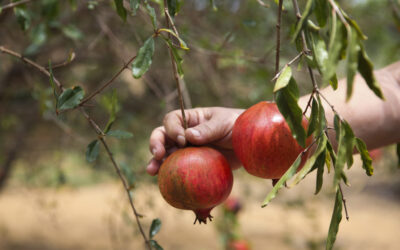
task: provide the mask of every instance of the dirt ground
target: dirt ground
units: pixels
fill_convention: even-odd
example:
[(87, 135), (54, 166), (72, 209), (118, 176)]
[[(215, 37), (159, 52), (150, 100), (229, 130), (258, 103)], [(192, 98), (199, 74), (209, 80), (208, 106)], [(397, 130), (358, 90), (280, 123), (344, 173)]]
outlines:
[[(143, 249), (143, 242), (132, 219), (125, 194), (121, 191), (120, 183), (116, 182), (76, 189), (65, 188), (57, 189), (36, 189), (32, 190), (11, 184), (0, 193), (0, 250), (32, 249)], [(324, 242), (328, 229), (333, 206), (333, 195), (330, 188), (331, 176), (326, 176), (322, 193), (317, 196), (313, 196), (315, 179), (314, 175), (309, 176), (297, 187), (281, 191), (276, 199), (267, 207), (262, 209), (260, 205), (271, 186), (270, 182), (251, 177), (240, 170), (235, 172), (235, 179), (233, 195), (242, 200), (244, 208), (239, 216), (243, 236), (250, 241), (253, 249), (324, 249)], [(343, 220), (340, 227), (335, 249), (358, 250), (375, 250), (379, 249), (398, 250), (400, 245), (400, 171), (391, 172), (384, 168), (376, 169), (374, 178), (366, 177), (360, 166), (353, 166), (348, 175), (352, 187), (343, 187), (350, 215), (350, 221)], [(144, 217), (142, 221), (147, 232), (152, 219), (157, 217), (161, 219), (163, 224), (160, 233), (154, 238), (167, 250), (189, 249), (193, 250), (214, 249), (221, 249), (220, 239), (215, 226), (218, 221), (219, 208), (214, 209), (213, 214), (217, 221), (204, 225), (193, 225), (194, 217), (193, 212), (174, 209), (165, 203), (155, 185), (138, 186), (134, 194), (135, 204)]]

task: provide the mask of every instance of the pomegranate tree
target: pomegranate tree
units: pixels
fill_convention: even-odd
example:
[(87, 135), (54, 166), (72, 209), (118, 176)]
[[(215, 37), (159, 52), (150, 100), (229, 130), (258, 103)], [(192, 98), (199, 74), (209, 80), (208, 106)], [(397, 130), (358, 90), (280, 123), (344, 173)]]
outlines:
[(193, 210), (196, 215), (195, 224), (197, 220), (201, 223), (207, 223), (207, 218), (212, 219), (210, 212), (215, 206), (223, 202), (229, 195), (231, 191), (233, 183), (233, 178), (232, 171), (226, 159), (221, 153), (214, 149), (207, 147), (187, 147), (176, 151), (166, 158), (161, 166), (158, 175), (158, 182), (160, 191), (165, 200), (171, 205), (176, 208), (189, 210)]
[[(233, 128), (232, 137), (233, 150), (249, 174), (263, 178), (272, 179), (279, 179), (288, 169), (300, 153), (304, 150), (293, 137), (290, 129), (275, 103), (264, 101), (254, 105), (241, 114), (236, 121)], [(303, 166), (307, 158), (307, 153), (302, 156), (303, 158), (298, 170)], [(306, 128), (308, 123), (305, 117), (302, 122), (303, 127)], [(311, 144), (311, 137), (306, 140), (306, 145)]]

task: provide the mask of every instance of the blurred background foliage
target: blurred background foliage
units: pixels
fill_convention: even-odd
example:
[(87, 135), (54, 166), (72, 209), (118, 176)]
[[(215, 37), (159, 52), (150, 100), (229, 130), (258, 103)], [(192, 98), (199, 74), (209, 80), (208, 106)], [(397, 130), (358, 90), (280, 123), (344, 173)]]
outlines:
[[(209, 0), (181, 0), (181, 8), (175, 22), (181, 36), (187, 43), (190, 50), (182, 54), (187, 92), (190, 98), (186, 106), (220, 106), (246, 108), (259, 101), (271, 99), (273, 86), (270, 81), (273, 76), (274, 61), (276, 5), (269, 0), (270, 8), (262, 7), (257, 1), (229, 0), (214, 1), (215, 8)], [(86, 93), (90, 93), (113, 76), (153, 32), (148, 15), (140, 8), (136, 16), (129, 16), (124, 23), (115, 11), (114, 1), (79, 1), (37, 0), (15, 9), (7, 9), (0, 13), (0, 45), (19, 52), (44, 66), (51, 60), (54, 74), (66, 87), (81, 85)], [(25, 185), (40, 186), (51, 186), (66, 185), (77, 186), (95, 183), (116, 177), (102, 148), (99, 158), (92, 164), (85, 163), (86, 145), (96, 137), (87, 124), (76, 112), (67, 112), (56, 117), (54, 110), (54, 99), (49, 81), (34, 69), (3, 53), (0, 57), (0, 177), (1, 184), (13, 167), (15, 180)], [(145, 166), (150, 157), (147, 140), (152, 129), (160, 124), (164, 114), (179, 107), (169, 56), (164, 43), (158, 39), (151, 69), (142, 79), (134, 79), (128, 69), (105, 92), (91, 101), (86, 109), (103, 128), (107, 123), (112, 91), (115, 88), (118, 96), (118, 115), (114, 128), (132, 132), (135, 137), (125, 140), (108, 139), (119, 163), (124, 164), (131, 170), (137, 181), (155, 181), (145, 174)], [(366, 48), (377, 69), (398, 59), (400, 51), (399, 3), (392, 0), (352, 0), (339, 2), (346, 12), (352, 15), (367, 36)], [(290, 1), (284, 1), (281, 65), (286, 63), (297, 54), (294, 44), (289, 42), (295, 19)], [(304, 94), (311, 89), (304, 68), (299, 67), (296, 76)], [(159, 17), (163, 1), (151, 1)], [(2, 7), (9, 1), (0, 1)], [(305, 1), (299, 1), (304, 7)]]

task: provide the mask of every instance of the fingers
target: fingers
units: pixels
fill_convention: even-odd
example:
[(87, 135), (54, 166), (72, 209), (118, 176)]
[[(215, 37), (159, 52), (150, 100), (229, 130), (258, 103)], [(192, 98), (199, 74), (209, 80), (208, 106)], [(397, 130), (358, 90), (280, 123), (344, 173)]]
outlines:
[(150, 151), (153, 155), (156, 160), (160, 160), (165, 156), (167, 140), (168, 140), (166, 133), (165, 128), (161, 126), (154, 129), (150, 137)]
[(159, 161), (158, 161), (153, 158), (152, 158), (148, 164), (146, 168), (147, 173), (152, 176), (153, 176), (157, 175), (160, 165), (161, 165)]
[(185, 135), (184, 131), (183, 122), (181, 114), (179, 110), (176, 110), (171, 112), (166, 115), (163, 122), (165, 129), (166, 134), (180, 146), (184, 146), (186, 143)]

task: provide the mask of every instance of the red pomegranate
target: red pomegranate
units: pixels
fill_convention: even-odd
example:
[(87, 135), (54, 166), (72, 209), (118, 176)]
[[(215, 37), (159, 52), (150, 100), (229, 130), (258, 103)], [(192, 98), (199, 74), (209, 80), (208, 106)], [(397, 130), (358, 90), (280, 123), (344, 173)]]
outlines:
[[(295, 160), (299, 154), (304, 150), (293, 137), (290, 129), (275, 103), (267, 102), (264, 101), (252, 106), (240, 115), (236, 121), (233, 128), (232, 137), (233, 148), (236, 155), (242, 163), (247, 172), (255, 176), (268, 179), (279, 179), (287, 170)], [(307, 154), (304, 154), (298, 170), (303, 166), (307, 158)], [(308, 123), (305, 117), (302, 122), (303, 127), (306, 128)], [(306, 142), (306, 146), (311, 143), (312, 139), (310, 136)]]
[(160, 191), (165, 200), (171, 205), (176, 208), (190, 210), (194, 210), (196, 217), (194, 224), (198, 220), (200, 224), (207, 222), (207, 218), (212, 219), (210, 212), (215, 206), (223, 202), (229, 195), (231, 191), (233, 183), (233, 178), (232, 171), (226, 159), (221, 153), (214, 149), (207, 147), (187, 147), (176, 151), (169, 156), (163, 163), (160, 168), (158, 175), (158, 182)]

